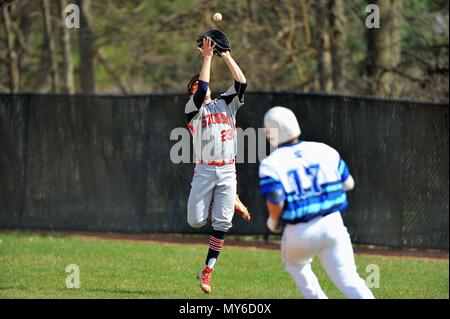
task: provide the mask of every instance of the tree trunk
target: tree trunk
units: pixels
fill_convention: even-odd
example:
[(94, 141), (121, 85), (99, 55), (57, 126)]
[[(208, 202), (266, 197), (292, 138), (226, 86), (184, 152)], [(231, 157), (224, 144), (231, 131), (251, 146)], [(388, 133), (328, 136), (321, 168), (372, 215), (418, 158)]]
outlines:
[[(277, 3), (279, 2), (274, 1), (273, 9), (276, 13), (282, 27), (287, 33), (286, 39), (284, 43), (284, 47), (286, 56), (292, 64), (296, 72), (297, 78), (297, 82), (296, 86), (300, 89), (305, 92), (309, 92), (309, 85), (308, 81), (305, 81), (305, 76), (302, 67), (300, 59), (298, 50), (295, 46), (296, 30), (296, 14), (295, 5), (292, 0), (287, 0)], [(285, 17), (284, 9), (288, 10), (287, 11), (287, 17)]]
[(61, 23), (62, 30), (61, 35), (61, 44), (63, 59), (63, 70), (64, 82), (63, 89), (65, 93), (74, 94), (75, 92), (74, 69), (73, 61), (72, 57), (71, 46), (70, 31), (65, 25), (65, 17), (66, 19), (65, 9), (67, 5), (67, 0), (60, 0), (59, 4), (60, 6), (59, 10), (60, 12), (62, 25)]
[(344, 0), (329, 0), (329, 13), (331, 32), (332, 36), (331, 45), (332, 62), (333, 66), (332, 76), (335, 90), (340, 92), (344, 92), (346, 88), (346, 56), (345, 52), (346, 44), (346, 38), (345, 34), (346, 22), (344, 8)]
[(12, 23), (9, 12), (10, 5), (6, 4), (3, 7), (3, 17), (6, 36), (6, 39), (8, 51), (9, 85), (9, 89), (11, 93), (15, 93), (19, 91), (20, 87), (20, 76), (17, 51), (16, 53), (15, 49), (14, 38), (14, 34), (12, 30)]
[(55, 41), (53, 32), (52, 23), (50, 4), (49, 0), (43, 0), (43, 12), (44, 18), (45, 30), (47, 41), (47, 45), (49, 53), (51, 66), (51, 92), (58, 92), (59, 82), (58, 72), (57, 55), (55, 45)]
[[(315, 65), (314, 61), (321, 60), (318, 58), (321, 47), (319, 43), (320, 35), (320, 31), (315, 31), (313, 27), (311, 30), (311, 23), (310, 16), (313, 16), (313, 19), (317, 18), (317, 4), (312, 1), (316, 0), (300, 0), (300, 9), (302, 13), (302, 20), (305, 40), (304, 43), (306, 47), (306, 52), (304, 60), (309, 62), (305, 63), (309, 80), (308, 78), (309, 86), (310, 90), (317, 91), (315, 92), (321, 91), (320, 78), (319, 72), (316, 72)], [(320, 69), (320, 62), (319, 67)]]
[(370, 80), (369, 89), (370, 93), (375, 95), (389, 97), (394, 97), (399, 89), (395, 84), (394, 72), (400, 63), (401, 57), (401, 26), (403, 19), (403, 0), (378, 0), (374, 2), (380, 7), (380, 28), (368, 29), (368, 34), (366, 68), (366, 73)]
[(80, 87), (82, 93), (95, 93), (95, 77), (94, 60), (95, 54), (94, 41), (94, 37), (92, 29), (92, 17), (90, 9), (91, 7), (91, 0), (78, 0), (78, 5), (80, 8), (80, 25), (79, 39), (80, 61)]
[(308, 47), (309, 45), (310, 47), (312, 38), (311, 37), (311, 31), (309, 21), (308, 7), (305, 1), (306, 0), (301, 0), (300, 2), (302, 14), (303, 24), (304, 28), (305, 40)]
[(329, 11), (328, 0), (320, 0), (319, 17), (319, 21), (321, 21), (320, 36), (320, 59), (319, 63), (320, 77), (320, 82), (321, 90), (325, 92), (331, 92), (334, 90), (333, 75), (333, 60), (331, 50), (330, 24), (329, 21)]

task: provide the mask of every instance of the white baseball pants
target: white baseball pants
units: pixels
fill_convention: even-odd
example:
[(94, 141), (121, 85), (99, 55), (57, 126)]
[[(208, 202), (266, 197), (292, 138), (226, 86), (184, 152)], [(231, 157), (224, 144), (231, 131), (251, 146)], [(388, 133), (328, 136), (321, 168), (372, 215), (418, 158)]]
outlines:
[(317, 278), (313, 272), (311, 267), (311, 263), (314, 257), (318, 256), (323, 267), (333, 282), (348, 298), (357, 299), (372, 299), (375, 297), (357, 272), (350, 237), (344, 224), (340, 213), (333, 213), (323, 217), (314, 219), (307, 223), (300, 223), (293, 225), (286, 225), (283, 233), (281, 246), (283, 262), (286, 270), (293, 278), (299, 290), (306, 299), (324, 299), (328, 297), (322, 290)]
[(211, 217), (211, 222), (213, 229), (226, 232), (232, 227), (232, 221), (234, 214), (235, 202), (237, 190), (236, 170), (234, 164), (230, 164), (222, 166), (216, 166), (204, 164), (196, 164), (194, 176), (191, 185), (191, 190), (188, 201), (188, 212), (187, 216), (188, 222), (193, 228), (199, 228), (205, 226), (207, 222), (211, 202), (213, 202)]

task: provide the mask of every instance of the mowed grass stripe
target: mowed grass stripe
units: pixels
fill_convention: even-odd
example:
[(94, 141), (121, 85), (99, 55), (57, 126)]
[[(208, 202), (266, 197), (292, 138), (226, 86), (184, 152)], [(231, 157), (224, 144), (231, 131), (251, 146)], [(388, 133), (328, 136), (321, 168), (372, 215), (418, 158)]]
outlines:
[[(196, 274), (203, 264), (207, 250), (207, 236), (205, 236), (205, 245), (187, 245), (148, 242), (133, 242), (125, 240), (102, 240), (56, 234), (44, 234), (40, 235), (18, 232), (2, 232), (0, 236), (0, 298), (194, 298), (301, 298), (292, 280), (282, 267), (279, 250), (272, 250), (226, 246), (222, 252), (213, 275), (213, 293), (207, 296), (199, 289)], [(371, 256), (357, 256), (358, 271), (364, 279), (370, 274), (365, 272), (367, 264), (377, 264), (380, 270), (380, 288), (371, 289), (377, 298), (449, 298), (449, 260), (441, 260)], [(330, 298), (345, 298), (328, 278), (316, 259), (313, 267), (324, 290)], [(65, 280), (68, 275), (64, 270), (68, 264), (76, 264), (80, 266), (81, 282), (81, 289), (66, 289)]]

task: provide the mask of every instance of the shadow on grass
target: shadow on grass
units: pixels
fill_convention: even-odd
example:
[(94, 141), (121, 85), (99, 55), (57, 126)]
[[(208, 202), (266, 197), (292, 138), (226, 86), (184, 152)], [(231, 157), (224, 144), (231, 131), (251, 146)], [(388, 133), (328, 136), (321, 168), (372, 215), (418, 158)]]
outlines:
[[(150, 290), (128, 290), (124, 289), (104, 288), (88, 288), (70, 289), (61, 287), (56, 289), (48, 289), (47, 292), (56, 291), (61, 292), (61, 297), (68, 296), (65, 294), (72, 295), (77, 295), (82, 298), (87, 293), (98, 293), (100, 298), (103, 297), (111, 297), (120, 298), (122, 294), (122, 297), (128, 298), (125, 296), (140, 296), (150, 298), (160, 298), (160, 293)], [(42, 292), (44, 289), (35, 287), (31, 290), (29, 287), (21, 286), (0, 286), (0, 291), (17, 290), (23, 291), (32, 290), (35, 292), (38, 291)]]
[(29, 288), (22, 286), (0, 286), (0, 291), (3, 290), (25, 290), (29, 289)]
[[(59, 288), (58, 291), (62, 291), (66, 292), (68, 291), (79, 292), (81, 296), (84, 293), (98, 293), (106, 296), (107, 297), (112, 296), (120, 298), (120, 295), (137, 295), (149, 297), (149, 298), (158, 296), (158, 292), (151, 290), (129, 290), (125, 289), (107, 288), (84, 288), (82, 287), (78, 289)], [(101, 295), (98, 297), (102, 297)]]

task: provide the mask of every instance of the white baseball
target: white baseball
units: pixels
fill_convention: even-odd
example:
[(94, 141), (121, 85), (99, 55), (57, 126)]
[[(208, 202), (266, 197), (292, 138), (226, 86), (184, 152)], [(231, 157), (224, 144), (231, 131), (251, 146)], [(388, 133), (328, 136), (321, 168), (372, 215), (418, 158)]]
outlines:
[(222, 14), (217, 12), (217, 14), (216, 12), (213, 16), (213, 20), (217, 22), (222, 20)]

